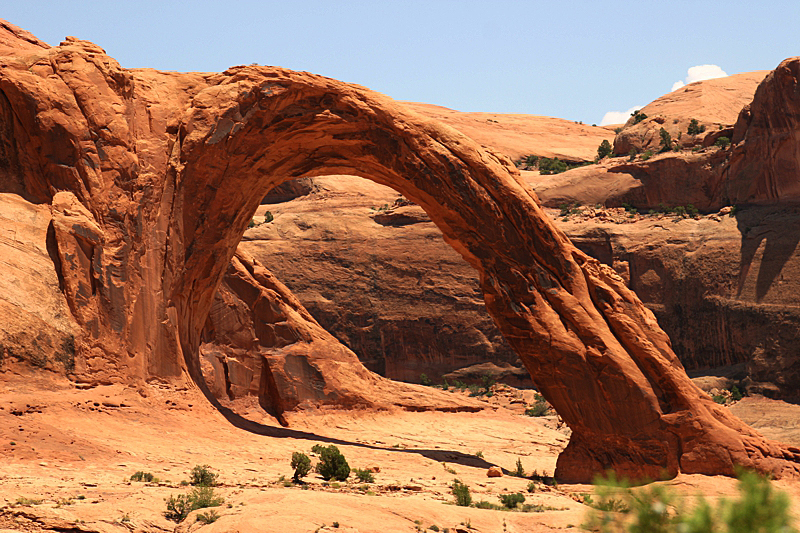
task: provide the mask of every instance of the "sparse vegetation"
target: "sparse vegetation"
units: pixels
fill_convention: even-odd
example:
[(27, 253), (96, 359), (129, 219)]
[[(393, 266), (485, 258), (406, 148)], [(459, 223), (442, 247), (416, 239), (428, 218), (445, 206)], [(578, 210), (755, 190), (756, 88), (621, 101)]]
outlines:
[(545, 175), (550, 175), (565, 172), (568, 168), (566, 162), (562, 161), (557, 158), (551, 158), (541, 157), (538, 166), (540, 174)]
[(375, 479), (373, 473), (368, 469), (361, 469), (357, 468), (352, 470), (359, 481), (363, 483), (374, 483)]
[(177, 497), (171, 495), (166, 501), (167, 509), (164, 514), (165, 518), (177, 522), (181, 522), (187, 517), (190, 512), (199, 509), (220, 506), (225, 500), (214, 493), (214, 489), (210, 486), (201, 486), (193, 489), (191, 493), (178, 495)]
[(39, 499), (23, 497), (18, 497), (14, 504), (21, 506), (25, 506), (40, 505), (43, 500)]
[(631, 115), (633, 118), (633, 125), (637, 124), (641, 122), (647, 118), (647, 115), (637, 110), (638, 111), (634, 111)]
[(702, 133), (706, 130), (706, 125), (700, 125), (697, 119), (692, 118), (688, 127), (687, 133), (691, 135), (696, 135)]
[(291, 466), (294, 470), (293, 478), (295, 482), (300, 482), (301, 478), (306, 476), (310, 472), (311, 466), (311, 460), (305, 453), (299, 452), (293, 452), (291, 460)]
[(720, 148), (725, 149), (729, 146), (731, 142), (729, 138), (725, 136), (721, 136), (716, 140), (715, 145), (716, 146)]
[(264, 215), (264, 223), (271, 223), (274, 219), (274, 215), (270, 212), (272, 211), (266, 211)]
[(536, 417), (548, 415), (549, 407), (544, 397), (537, 393), (536, 392), (535, 399), (535, 403), (525, 409), (525, 413), (527, 416)]
[(194, 486), (207, 487), (215, 486), (217, 483), (218, 474), (212, 471), (210, 465), (196, 465), (192, 470), (190, 474), (191, 479), (189, 483)]
[(421, 373), (420, 376), (420, 383), (424, 386), (431, 386), (434, 384), (433, 383), (429, 377), (425, 373)]
[(628, 157), (629, 162), (633, 162), (638, 154), (638, 152), (636, 148), (631, 148), (629, 152)]
[(152, 473), (148, 472), (141, 471), (137, 471), (130, 477), (130, 481), (139, 482), (158, 482), (158, 480)]
[(513, 473), (511, 474), (517, 477), (524, 478), (525, 476), (525, 471), (520, 458), (518, 458), (516, 462), (515, 469)]
[(721, 498), (715, 509), (700, 496), (695, 506), (687, 511), (685, 507), (674, 504), (676, 497), (669, 488), (655, 484), (634, 490), (612, 478), (596, 481), (598, 501), (587, 495), (583, 502), (593, 508), (587, 518), (586, 528), (605, 533), (635, 532), (678, 533), (796, 533), (789, 512), (789, 500), (786, 494), (775, 491), (768, 480), (751, 472), (744, 471), (739, 474), (739, 498), (733, 501)]
[(598, 160), (600, 160), (611, 155), (613, 151), (612, 147), (610, 143), (607, 139), (604, 139), (599, 146), (597, 152)]
[(320, 461), (316, 467), (317, 471), (322, 477), (326, 481), (333, 479), (340, 481), (345, 481), (348, 477), (350, 473), (350, 468), (345, 458), (334, 444), (326, 447), (322, 447), (315, 444), (314, 451), (320, 455)]
[(456, 504), (459, 506), (463, 506), (468, 507), (472, 502), (472, 498), (468, 486), (457, 479), (455, 479), (451, 486), (451, 490), (456, 500)]
[(536, 492), (537, 488), (536, 482), (532, 481), (528, 483), (527, 488), (527, 492), (532, 493)]
[(664, 152), (672, 150), (672, 141), (671, 136), (667, 130), (662, 127), (659, 132), (660, 138), (660, 152)]
[(646, 161), (650, 159), (651, 158), (653, 154), (652, 150), (647, 149), (641, 156), (641, 160), (644, 161)]
[(220, 516), (215, 510), (211, 510), (205, 513), (199, 513), (197, 516), (196, 521), (207, 525), (212, 523), (218, 520)]
[(521, 493), (512, 493), (510, 494), (503, 494), (499, 495), (499, 499), (504, 506), (509, 509), (515, 509), (519, 504), (524, 503), (525, 499), (524, 495)]

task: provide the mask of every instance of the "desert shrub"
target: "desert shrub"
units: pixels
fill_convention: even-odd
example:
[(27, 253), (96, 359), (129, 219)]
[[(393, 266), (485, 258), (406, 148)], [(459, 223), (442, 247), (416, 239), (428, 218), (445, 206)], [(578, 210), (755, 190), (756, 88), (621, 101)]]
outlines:
[(668, 151), (672, 149), (672, 140), (670, 135), (666, 129), (662, 127), (659, 132), (660, 138), (660, 152)]
[(730, 144), (731, 140), (727, 137), (723, 136), (717, 139), (715, 143), (715, 146), (722, 148), (727, 148)]
[(637, 110), (638, 111), (634, 111), (631, 115), (632, 116), (634, 120), (633, 124), (637, 124), (646, 119), (647, 115)]
[(535, 403), (525, 409), (525, 415), (534, 417), (543, 416), (548, 415), (549, 407), (544, 397), (537, 393), (536, 393), (534, 397)]
[(642, 161), (646, 161), (650, 159), (651, 158), (653, 154), (652, 150), (647, 149), (642, 155), (641, 158)]
[(725, 405), (727, 401), (727, 399), (724, 395), (720, 394), (716, 394), (712, 396), (713, 401), (718, 404)]
[(252, 218), (248, 224), (248, 228), (252, 228), (256, 226), (256, 223)]
[(516, 476), (517, 477), (525, 477), (525, 471), (524, 469), (520, 458), (518, 458), (516, 462), (515, 469), (512, 475)]
[(537, 487), (536, 482), (532, 481), (528, 483), (527, 488), (527, 492), (532, 493), (534, 493), (537, 489)]
[(612, 154), (612, 146), (608, 140), (603, 140), (597, 149), (597, 153), (598, 159), (602, 159)]
[(363, 483), (374, 483), (375, 479), (371, 471), (367, 469), (361, 469), (355, 468), (353, 471), (359, 481)]
[(482, 500), (477, 502), (472, 506), (479, 509), (496, 509), (499, 507), (498, 506), (490, 502), (484, 501), (486, 500)]
[(704, 132), (706, 128), (705, 125), (700, 125), (697, 119), (691, 118), (688, 128), (687, 133), (691, 135), (696, 135)]
[(183, 494), (176, 496), (171, 496), (166, 500), (167, 510), (163, 515), (168, 519), (177, 522), (181, 522), (187, 517), (190, 512), (199, 509), (218, 506), (224, 503), (224, 499), (216, 495), (213, 488), (209, 486), (202, 486), (192, 490), (190, 494)]
[(273, 221), (274, 219), (274, 215), (270, 212), (272, 211), (266, 211), (264, 217), (264, 223), (269, 223)]
[(743, 394), (742, 393), (736, 385), (733, 385), (730, 389), (731, 394), (731, 398), (733, 401), (737, 401), (742, 399), (743, 398)]
[(141, 471), (137, 471), (130, 477), (130, 481), (141, 482), (153, 482), (156, 478), (152, 473), (148, 472)]
[(550, 175), (565, 172), (568, 168), (567, 164), (557, 158), (551, 158), (541, 157), (539, 160), (539, 168), (540, 174), (545, 175)]
[(614, 129), (615, 134), (619, 134), (621, 132), (623, 128), (622, 127), (618, 127)]
[(214, 473), (209, 465), (196, 465), (192, 470), (190, 474), (191, 478), (189, 483), (194, 486), (209, 487), (216, 485), (218, 474)]
[(699, 210), (692, 204), (687, 204), (686, 208), (686, 212), (690, 215), (688, 216), (695, 217), (699, 214)]
[(196, 521), (205, 524), (210, 524), (214, 522), (220, 518), (220, 516), (215, 510), (211, 510), (206, 513), (199, 513), (197, 516)]
[(677, 215), (681, 216), (685, 216), (686, 214), (686, 208), (683, 206), (676, 206), (673, 210), (673, 212)]
[(301, 478), (306, 476), (310, 472), (311, 466), (310, 458), (305, 454), (301, 452), (293, 452), (291, 460), (291, 466), (294, 470), (293, 479), (299, 482)]
[(424, 386), (429, 386), (433, 385), (433, 383), (429, 377), (425, 373), (421, 373), (420, 376), (420, 383)]
[(317, 465), (317, 471), (322, 477), (326, 481), (333, 479), (340, 481), (345, 481), (350, 473), (350, 468), (345, 458), (334, 444), (329, 446), (319, 448), (320, 461)]
[(456, 500), (456, 504), (459, 506), (463, 506), (468, 507), (472, 502), (472, 498), (468, 486), (457, 479), (455, 479), (451, 486), (451, 490)]
[(504, 506), (509, 509), (514, 509), (519, 504), (524, 503), (525, 499), (524, 495), (521, 493), (513, 493), (509, 494), (503, 494), (499, 495), (499, 499)]
[(633, 162), (638, 154), (638, 150), (637, 152), (636, 148), (631, 148), (628, 155), (629, 156), (628, 158), (629, 162)]

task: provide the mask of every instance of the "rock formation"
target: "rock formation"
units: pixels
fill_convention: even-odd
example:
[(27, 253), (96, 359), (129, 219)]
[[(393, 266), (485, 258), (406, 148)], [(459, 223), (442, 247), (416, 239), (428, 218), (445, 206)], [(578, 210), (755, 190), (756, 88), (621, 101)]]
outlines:
[(800, 475), (800, 450), (767, 441), (717, 404), (690, 382), (654, 317), (613, 270), (578, 250), (549, 220), (509, 160), (482, 147), (454, 129), (426, 119), (369, 90), (314, 75), (270, 67), (233, 67), (220, 74), (181, 74), (122, 68), (97, 45), (70, 37), (57, 48), (0, 49), (0, 119), (4, 128), (2, 156), (6, 181), (30, 201), (51, 204), (64, 292), (83, 333), (77, 341), (75, 377), (81, 380), (159, 381), (181, 386), (193, 381), (214, 401), (203, 380), (198, 356), (202, 333), (218, 285), (255, 210), (268, 189), (295, 177), (342, 173), (364, 176), (392, 187), (424, 209), (453, 246), (479, 273), (487, 309), (545, 396), (574, 431), (558, 461), (557, 477), (580, 482), (609, 467), (634, 479), (687, 472), (732, 475), (736, 464), (783, 476)]

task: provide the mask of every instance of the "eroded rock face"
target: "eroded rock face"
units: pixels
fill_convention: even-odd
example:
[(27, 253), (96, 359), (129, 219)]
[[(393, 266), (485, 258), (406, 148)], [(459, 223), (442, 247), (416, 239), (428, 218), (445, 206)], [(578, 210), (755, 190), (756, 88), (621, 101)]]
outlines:
[(557, 223), (583, 251), (625, 273), (629, 286), (654, 313), (672, 341), (673, 348), (687, 369), (699, 369), (744, 364), (747, 378), (743, 384), (755, 392), (788, 399), (800, 397), (800, 359), (795, 348), (800, 340), (800, 317), (798, 299), (800, 292), (800, 251), (798, 247), (800, 215), (796, 207), (751, 207), (731, 214), (712, 215), (695, 219), (661, 215), (628, 217), (612, 220), (599, 217), (571, 216)]
[[(477, 274), (442, 238), (441, 232), (418, 205), (395, 206), (396, 202), (404, 203), (396, 191), (362, 178), (350, 176), (314, 177), (318, 189), (314, 194), (291, 202), (261, 207), (254, 218), (257, 225), (247, 230), (238, 248), (266, 264), (296, 295), (321, 325), (357, 353), (367, 368), (392, 379), (419, 383), (422, 372), (438, 384), (442, 376), (457, 369), (486, 362), (509, 363), (521, 369), (521, 362), (505, 341), (486, 311)], [(265, 207), (274, 215), (274, 222), (264, 223), (262, 213)]]
[(93, 292), (87, 296), (92, 315), (75, 317), (86, 333), (76, 356), (106, 363), (87, 366), (86, 380), (111, 375), (127, 381), (150, 380), (196, 384), (214, 401), (203, 380), (198, 356), (202, 333), (219, 284), (240, 239), (266, 191), (290, 178), (341, 173), (364, 176), (392, 187), (422, 207), (441, 230), (445, 238), (479, 273), (487, 309), (542, 391), (573, 430), (569, 444), (558, 460), (558, 478), (585, 481), (610, 467), (627, 477), (638, 478), (689, 472), (732, 475), (737, 464), (788, 477), (800, 473), (800, 452), (763, 439), (691, 383), (654, 317), (613, 270), (576, 249), (549, 220), (509, 160), (483, 148), (459, 132), (414, 114), (375, 92), (321, 77), (270, 67), (234, 67), (220, 74), (179, 74), (123, 69), (94, 44), (71, 39), (41, 52), (28, 66), (9, 54), (0, 59), (0, 88), (14, 113), (0, 117), (13, 128), (12, 147), (4, 147), (28, 192), (52, 202), (58, 191), (70, 191), (102, 228), (102, 243), (91, 250), (93, 272), (80, 274), (62, 269), (62, 275), (95, 280)]

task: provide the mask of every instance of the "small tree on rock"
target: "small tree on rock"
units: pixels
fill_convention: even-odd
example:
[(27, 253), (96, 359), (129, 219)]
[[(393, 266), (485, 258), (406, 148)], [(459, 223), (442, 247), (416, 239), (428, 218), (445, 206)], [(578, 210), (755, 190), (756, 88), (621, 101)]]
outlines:
[(660, 143), (661, 147), (660, 152), (670, 151), (672, 148), (672, 140), (670, 135), (667, 130), (662, 127), (659, 132), (661, 138)]
[(612, 154), (612, 146), (608, 140), (603, 140), (598, 148), (597, 153), (599, 160), (609, 156)]
[(305, 454), (301, 452), (293, 452), (291, 460), (291, 466), (294, 470), (293, 479), (297, 482), (299, 482), (301, 478), (305, 476), (310, 472), (311, 466), (310, 458)]

